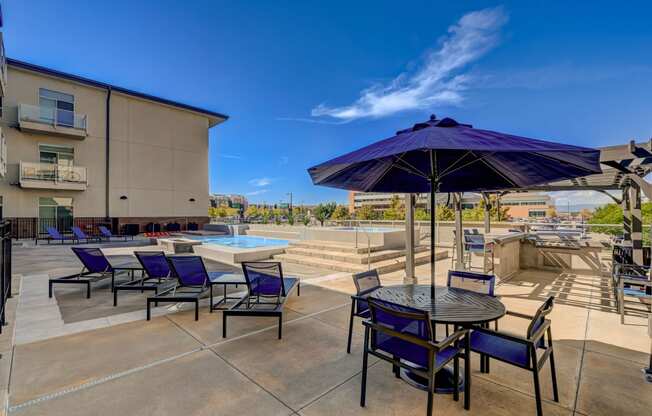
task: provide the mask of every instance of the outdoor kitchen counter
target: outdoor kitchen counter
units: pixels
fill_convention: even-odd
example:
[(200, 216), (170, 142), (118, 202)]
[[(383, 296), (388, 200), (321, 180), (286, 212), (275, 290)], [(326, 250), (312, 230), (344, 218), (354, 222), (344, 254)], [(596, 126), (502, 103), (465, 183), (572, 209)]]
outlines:
[(508, 233), (495, 234), (489, 233), (486, 240), (494, 244), (494, 273), (498, 278), (503, 280), (508, 278), (520, 270), (520, 251), (521, 241), (526, 237), (526, 233), (520, 232), (512, 232)]

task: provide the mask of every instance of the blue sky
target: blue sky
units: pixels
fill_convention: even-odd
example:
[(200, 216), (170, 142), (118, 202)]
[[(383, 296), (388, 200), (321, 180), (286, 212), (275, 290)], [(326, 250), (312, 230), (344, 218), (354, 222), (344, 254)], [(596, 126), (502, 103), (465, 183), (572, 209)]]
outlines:
[[(225, 2), (217, 1), (87, 1), (3, 0), (5, 47), (11, 57), (229, 114), (232, 119), (210, 131), (210, 192), (247, 194), (252, 201), (276, 203), (293, 191), (294, 203), (311, 203), (328, 200), (347, 201), (345, 192), (312, 186), (306, 171), (308, 167), (393, 134), (435, 113), (483, 128), (579, 145), (599, 146), (652, 138), (652, 7), (644, 2), (589, 2), (547, 1), (533, 2), (368, 1)], [(564, 195), (576, 203), (605, 200), (594, 194)]]

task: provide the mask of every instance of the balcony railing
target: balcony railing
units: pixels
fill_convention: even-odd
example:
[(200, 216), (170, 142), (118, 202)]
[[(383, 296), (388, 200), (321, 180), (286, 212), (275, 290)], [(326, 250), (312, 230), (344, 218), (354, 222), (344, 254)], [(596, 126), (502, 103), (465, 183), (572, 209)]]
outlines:
[(57, 164), (25, 162), (20, 161), (20, 185), (26, 187), (38, 188), (85, 189), (87, 182), (87, 171), (85, 167), (75, 166), (62, 166)]
[(26, 104), (19, 104), (18, 109), (18, 119), (19, 123), (24, 122), (40, 123), (54, 127), (65, 127), (85, 131), (87, 127), (87, 115), (81, 114), (66, 110), (48, 107), (30, 105)]

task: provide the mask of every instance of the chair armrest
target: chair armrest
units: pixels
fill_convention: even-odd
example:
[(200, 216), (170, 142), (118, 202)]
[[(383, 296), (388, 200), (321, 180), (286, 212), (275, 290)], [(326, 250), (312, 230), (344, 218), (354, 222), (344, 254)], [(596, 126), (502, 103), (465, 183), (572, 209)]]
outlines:
[(529, 315), (518, 312), (510, 311), (506, 311), (506, 315), (508, 315), (524, 319), (530, 320), (534, 319), (534, 316)]
[(459, 329), (443, 340), (435, 343), (434, 344), (437, 350), (441, 350), (451, 345), (455, 342), (459, 340), (470, 331), (467, 329)]
[(494, 336), (512, 341), (517, 342), (528, 345), (530, 345), (534, 343), (528, 339), (524, 337), (519, 336), (496, 331), (486, 328), (482, 328), (476, 327), (472, 330), (488, 334)]
[(534, 344), (538, 343), (545, 333), (550, 326), (551, 325), (551, 321), (547, 319), (545, 319), (543, 323), (537, 330), (528, 340)]
[(438, 348), (435, 344), (429, 341), (420, 338), (410, 334), (401, 333), (393, 330), (384, 326), (379, 325), (372, 322), (368, 320), (363, 320), (362, 322), (364, 326), (373, 330), (384, 333), (391, 336), (407, 341), (425, 348), (434, 350)]

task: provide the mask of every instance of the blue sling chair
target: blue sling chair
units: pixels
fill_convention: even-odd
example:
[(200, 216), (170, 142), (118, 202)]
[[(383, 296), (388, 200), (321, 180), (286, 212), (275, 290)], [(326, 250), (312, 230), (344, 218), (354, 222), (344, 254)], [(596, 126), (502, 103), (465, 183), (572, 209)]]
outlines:
[(72, 250), (83, 265), (83, 267), (80, 273), (63, 277), (49, 279), (49, 297), (53, 297), (53, 290), (54, 284), (77, 284), (86, 286), (87, 298), (91, 298), (91, 283), (110, 278), (111, 280), (111, 288), (114, 288), (116, 274), (121, 271), (133, 272), (133, 268), (127, 268), (123, 269), (119, 266), (112, 266), (99, 248), (93, 247), (71, 247)]
[(382, 287), (377, 270), (371, 270), (359, 273), (353, 275), (353, 281), (356, 288), (356, 294), (351, 296), (352, 301), (349, 322), (347, 345), (347, 353), (351, 353), (351, 347), (353, 327), (354, 317), (359, 317), (367, 320), (370, 316), (368, 305), (366, 299), (374, 293), (378, 288)]
[(151, 320), (151, 304), (154, 303), (157, 307), (159, 302), (170, 303), (193, 303), (195, 308), (195, 320), (199, 320), (199, 301), (201, 297), (209, 288), (210, 284), (209, 276), (201, 256), (169, 256), (168, 259), (171, 273), (176, 279), (176, 283), (169, 288), (147, 299), (147, 320)]
[[(470, 406), (470, 357), (468, 341), (468, 330), (462, 329), (440, 341), (435, 341), (432, 323), (427, 312), (384, 301), (370, 297), (368, 303), (371, 318), (362, 322), (365, 327), (361, 389), (360, 406), (364, 407), (366, 403), (366, 389), (368, 356), (372, 355), (392, 364), (396, 377), (402, 368), (428, 380), (427, 405), (427, 416), (433, 415), (433, 396), (435, 389), (435, 374), (452, 361), (455, 385), (459, 385), (459, 357), (465, 358), (464, 408), (468, 410)], [(459, 389), (453, 389), (453, 399), (459, 401)]]
[(508, 311), (507, 315), (531, 321), (524, 337), (517, 336), (484, 328), (473, 329), (470, 335), (470, 345), (471, 351), (481, 354), (481, 372), (489, 373), (489, 359), (492, 358), (532, 372), (533, 376), (537, 411), (538, 416), (543, 416), (540, 386), (539, 373), (549, 359), (551, 372), (554, 402), (559, 402), (551, 329), (551, 321), (545, 318), (552, 310), (554, 302), (554, 297), (550, 296), (542, 305), (533, 316)]
[(144, 272), (141, 278), (115, 286), (113, 291), (114, 295), (114, 306), (117, 306), (119, 292), (124, 291), (139, 291), (142, 293), (145, 291), (154, 291), (157, 295), (159, 290), (168, 288), (176, 283), (176, 278), (173, 277), (166, 255), (163, 251), (137, 251), (133, 253), (143, 268)]
[(230, 308), (223, 311), (223, 338), (227, 337), (227, 317), (232, 316), (247, 316), (274, 317), (278, 318), (278, 339), (282, 339), (282, 328), (283, 306), (292, 290), (296, 287), (298, 297), (300, 293), (300, 282), (298, 278), (284, 276), (280, 262), (241, 262), (248, 292)]

